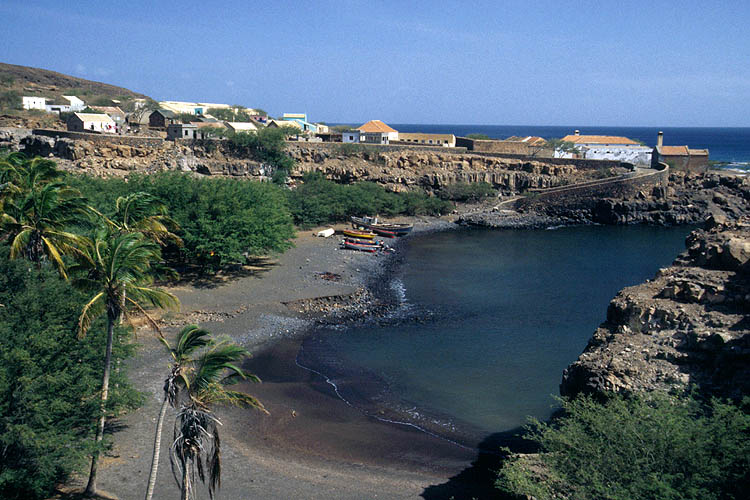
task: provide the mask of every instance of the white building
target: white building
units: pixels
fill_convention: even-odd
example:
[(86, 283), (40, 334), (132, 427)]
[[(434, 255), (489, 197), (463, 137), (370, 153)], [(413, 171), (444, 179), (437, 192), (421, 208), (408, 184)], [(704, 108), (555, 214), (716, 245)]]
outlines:
[(358, 130), (350, 130), (342, 132), (342, 143), (359, 143), (362, 133)]
[(62, 96), (62, 100), (67, 101), (67, 104), (47, 104), (45, 107), (46, 111), (51, 113), (72, 112), (76, 112), (84, 110), (86, 106), (84, 101), (75, 96)]
[(399, 140), (399, 133), (394, 129), (383, 122), (379, 120), (372, 120), (357, 128), (362, 132), (376, 132), (387, 133), (389, 141), (395, 141)]
[(202, 115), (207, 113), (209, 109), (213, 108), (224, 109), (234, 109), (230, 105), (218, 103), (196, 102), (170, 101), (162, 101), (158, 103), (162, 109), (168, 110), (178, 114), (185, 114)]
[(117, 126), (114, 120), (109, 116), (105, 114), (83, 113), (75, 113), (68, 119), (67, 128), (69, 131), (84, 132), (94, 132), (115, 133), (117, 129)]
[(28, 110), (35, 109), (42, 110), (46, 110), (46, 103), (47, 99), (43, 97), (33, 96), (22, 96), (22, 105), (23, 109)]
[(389, 144), (389, 134), (386, 132), (364, 132), (360, 134), (360, 142), (371, 144)]
[(617, 136), (581, 135), (577, 129), (574, 134), (563, 137), (562, 141), (574, 144), (575, 151), (564, 151), (559, 148), (555, 150), (554, 157), (559, 158), (576, 158), (620, 161), (635, 165), (650, 166), (652, 157), (653, 149), (629, 138)]
[(224, 122), (224, 125), (231, 131), (236, 133), (241, 132), (246, 132), (257, 131), (258, 127), (254, 123), (250, 122)]

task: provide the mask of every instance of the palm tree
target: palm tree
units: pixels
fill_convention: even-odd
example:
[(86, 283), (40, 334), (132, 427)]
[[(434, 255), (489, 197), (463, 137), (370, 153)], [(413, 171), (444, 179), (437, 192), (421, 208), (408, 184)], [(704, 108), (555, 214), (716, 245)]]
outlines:
[(172, 348), (164, 337), (159, 337), (167, 348), (172, 358), (172, 365), (169, 376), (165, 380), (163, 388), (164, 396), (157, 423), (152, 463), (145, 500), (151, 500), (156, 480), (159, 458), (162, 431), (165, 414), (168, 406), (177, 407), (180, 391), (184, 387), (189, 387), (188, 373), (195, 360), (191, 357), (194, 352), (210, 344), (210, 332), (195, 325), (188, 325), (182, 329), (178, 336), (176, 347)]
[[(114, 327), (115, 323), (132, 308), (142, 312), (155, 328), (156, 324), (143, 309), (144, 304), (162, 308), (177, 308), (180, 302), (174, 295), (151, 286), (151, 265), (160, 259), (159, 247), (139, 233), (113, 234), (99, 230), (91, 239), (87, 238), (75, 256), (77, 261), (74, 285), (93, 293), (93, 297), (85, 304), (79, 319), (79, 335), (85, 335), (93, 320), (106, 313), (107, 319), (107, 337), (102, 384), (100, 415), (95, 437), (97, 445), (101, 443), (106, 419), (106, 406), (108, 395)], [(99, 451), (95, 450), (92, 456), (91, 469), (85, 495), (96, 495), (96, 479)]]
[(85, 201), (78, 191), (67, 186), (60, 181), (62, 174), (52, 161), (40, 158), (28, 160), (20, 153), (8, 155), (0, 163), (0, 239), (11, 239), (10, 259), (25, 257), (39, 265), (45, 257), (58, 269), (62, 277), (67, 277), (62, 256), (73, 254), (81, 243), (81, 236), (65, 230), (72, 226), (85, 226), (89, 222), (90, 210)]
[(247, 394), (226, 389), (226, 386), (243, 379), (259, 382), (257, 377), (242, 370), (236, 363), (250, 355), (245, 349), (227, 340), (222, 341), (211, 341), (201, 356), (193, 362), (185, 384), (187, 396), (178, 413), (174, 427), (174, 439), (171, 447), (170, 460), (174, 477), (181, 489), (181, 500), (188, 500), (197, 471), (198, 477), (204, 484), (208, 479), (208, 489), (211, 499), (220, 484), (221, 469), (220, 436), (217, 427), (222, 424), (212, 411), (212, 405), (221, 404), (255, 408), (267, 413), (262, 404), (255, 398)]
[(110, 218), (105, 218), (106, 222), (120, 232), (141, 232), (148, 238), (163, 246), (170, 241), (178, 245), (182, 245), (182, 240), (173, 231), (179, 230), (179, 226), (168, 214), (168, 206), (154, 195), (146, 192), (136, 192), (117, 198), (115, 205), (115, 214)]

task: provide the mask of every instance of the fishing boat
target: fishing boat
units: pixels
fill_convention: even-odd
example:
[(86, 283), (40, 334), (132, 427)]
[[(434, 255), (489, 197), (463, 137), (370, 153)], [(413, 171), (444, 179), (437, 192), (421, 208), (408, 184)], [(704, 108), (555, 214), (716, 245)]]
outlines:
[(413, 224), (403, 224), (379, 223), (377, 217), (356, 217), (352, 216), (351, 219), (352, 225), (356, 228), (368, 229), (373, 232), (385, 236), (392, 234), (395, 236), (403, 236), (409, 233), (413, 228)]
[(370, 244), (363, 244), (352, 242), (347, 240), (343, 240), (342, 243), (343, 248), (344, 248), (372, 253), (376, 252), (380, 249), (380, 245)]
[(367, 245), (378, 246), (382, 246), (382, 242), (378, 240), (371, 240), (356, 238), (347, 237), (346, 236), (345, 241), (358, 244)]
[(372, 240), (375, 238), (376, 234), (370, 231), (364, 231), (353, 229), (346, 229), (341, 232), (345, 237), (349, 237), (361, 239), (367, 239)]

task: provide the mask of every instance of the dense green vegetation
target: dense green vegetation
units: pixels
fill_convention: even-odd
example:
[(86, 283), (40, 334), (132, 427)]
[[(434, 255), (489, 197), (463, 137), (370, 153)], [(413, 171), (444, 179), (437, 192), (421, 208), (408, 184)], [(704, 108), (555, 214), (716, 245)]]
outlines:
[[(99, 318), (91, 325), (91, 334), (80, 340), (76, 334), (79, 316), (87, 297), (60, 278), (50, 265), (39, 269), (22, 260), (9, 261), (9, 247), (3, 244), (0, 248), (0, 376), (0, 498), (13, 499), (48, 498), (57, 483), (64, 481), (73, 471), (84, 472), (87, 458), (95, 450), (93, 438), (100, 400), (96, 397), (102, 378), (102, 353), (105, 347), (104, 320)], [(114, 337), (113, 360), (119, 367), (112, 375), (106, 414), (115, 416), (140, 404), (140, 395), (128, 384), (126, 367), (121, 362), (132, 353), (133, 346), (128, 343), (130, 328), (117, 324)]]
[(703, 402), (692, 398), (655, 393), (631, 397), (614, 396), (603, 404), (588, 396), (563, 401), (564, 417), (550, 423), (534, 421), (527, 427), (531, 438), (541, 446), (541, 455), (511, 456), (499, 473), (498, 488), (520, 496), (530, 495), (537, 499), (572, 498), (579, 500), (626, 500), (640, 498), (712, 500), (746, 498), (750, 487), (750, 397), (738, 406), (717, 401)]
[(180, 228), (174, 232), (184, 241), (182, 247), (168, 242), (163, 255), (171, 266), (197, 265), (202, 267), (217, 268), (235, 263), (244, 263), (247, 255), (255, 255), (288, 249), (294, 234), (293, 222), (283, 190), (272, 184), (221, 178), (198, 178), (175, 172), (151, 175), (134, 175), (126, 179), (97, 179), (85, 176), (70, 176), (69, 183), (80, 190), (94, 208), (107, 216), (113, 216), (115, 198), (138, 192), (146, 192), (165, 202), (171, 216)]
[(453, 204), (438, 198), (430, 197), (423, 193), (393, 193), (374, 183), (362, 182), (350, 185), (340, 185), (328, 180), (320, 173), (311, 173), (304, 176), (302, 184), (294, 190), (287, 193), (290, 207), (296, 223), (306, 227), (320, 225), (331, 222), (346, 221), (353, 215), (379, 214), (383, 216), (392, 216), (401, 214), (414, 215), (430, 215), (445, 214), (453, 208)]

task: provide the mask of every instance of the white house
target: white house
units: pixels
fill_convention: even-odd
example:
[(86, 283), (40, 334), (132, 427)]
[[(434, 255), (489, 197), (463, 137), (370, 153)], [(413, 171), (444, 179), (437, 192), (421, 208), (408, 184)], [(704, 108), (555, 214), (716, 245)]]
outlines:
[(372, 120), (357, 128), (362, 132), (376, 132), (387, 133), (389, 141), (397, 141), (399, 138), (399, 133), (394, 129), (383, 122), (379, 120)]
[(75, 112), (84, 110), (86, 107), (85, 102), (79, 98), (75, 96), (65, 96), (64, 94), (63, 98), (69, 102), (69, 111)]
[(47, 99), (43, 97), (33, 96), (22, 96), (22, 105), (23, 109), (28, 110), (35, 109), (42, 110), (46, 110), (46, 103)]
[(246, 132), (257, 131), (258, 127), (254, 123), (250, 122), (224, 122), (224, 126), (231, 131), (236, 133), (241, 132)]
[(621, 161), (635, 165), (650, 166), (652, 158), (653, 149), (629, 138), (617, 136), (581, 135), (577, 129), (574, 134), (563, 137), (562, 141), (575, 144), (575, 152), (564, 151), (559, 148), (555, 150), (554, 157), (559, 158), (577, 158)]
[(371, 144), (389, 144), (389, 136), (387, 132), (362, 132), (360, 135), (360, 142)]
[(116, 122), (109, 116), (105, 114), (83, 113), (75, 113), (68, 119), (67, 128), (69, 131), (84, 132), (96, 132), (115, 133), (117, 128)]
[(359, 143), (361, 139), (361, 135), (362, 133), (358, 130), (350, 130), (342, 132), (342, 143)]
[(76, 112), (84, 110), (86, 106), (84, 101), (75, 96), (62, 96), (63, 100), (67, 101), (67, 104), (47, 104), (45, 107), (46, 111), (51, 113), (72, 112)]

